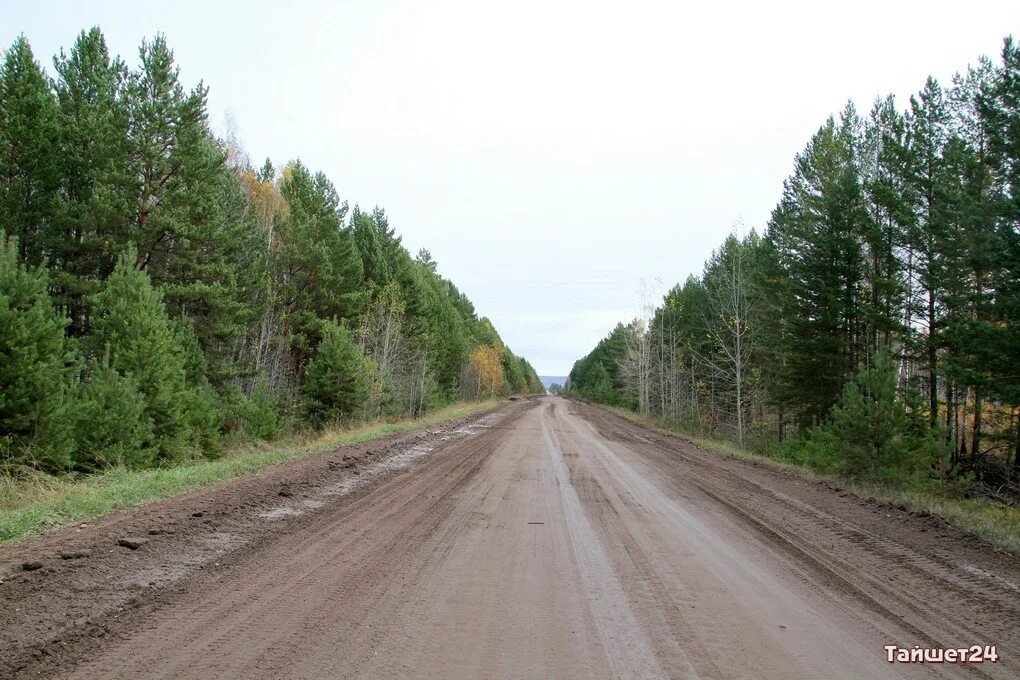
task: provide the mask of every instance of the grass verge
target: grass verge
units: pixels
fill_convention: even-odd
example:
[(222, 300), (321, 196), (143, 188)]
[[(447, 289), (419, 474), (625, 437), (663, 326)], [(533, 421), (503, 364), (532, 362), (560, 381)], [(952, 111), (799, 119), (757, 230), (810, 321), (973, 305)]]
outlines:
[(756, 462), (815, 481), (823, 481), (833, 488), (849, 492), (861, 498), (914, 512), (926, 512), (938, 517), (967, 534), (980, 538), (1001, 551), (1020, 557), (1020, 508), (982, 499), (957, 497), (930, 491), (917, 491), (855, 481), (836, 476), (820, 475), (807, 468), (796, 465), (788, 461), (770, 457), (743, 449), (728, 441), (690, 435), (667, 422), (617, 407), (597, 405), (639, 425), (687, 440), (704, 450), (731, 457)]
[(242, 445), (227, 449), (219, 459), (198, 461), (174, 467), (140, 470), (116, 468), (100, 473), (78, 477), (41, 475), (25, 480), (0, 475), (0, 543), (16, 540), (57, 526), (85, 521), (119, 509), (138, 505), (227, 481), (284, 461), (321, 454), (342, 445), (357, 443), (472, 415), (500, 405), (500, 399), (482, 402), (459, 403), (427, 414), (419, 419), (365, 423), (348, 430), (329, 430), (313, 437), (296, 437), (282, 441)]

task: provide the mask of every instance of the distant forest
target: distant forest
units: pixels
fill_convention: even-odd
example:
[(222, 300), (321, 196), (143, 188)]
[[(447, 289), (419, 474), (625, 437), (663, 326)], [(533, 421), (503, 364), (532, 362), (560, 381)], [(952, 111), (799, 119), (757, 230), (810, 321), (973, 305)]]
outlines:
[(216, 139), (208, 126), (207, 87), (184, 85), (164, 37), (142, 42), (137, 70), (110, 54), (100, 29), (92, 28), (54, 58), (52, 79), (36, 60), (24, 36), (3, 54), (0, 79), (0, 461), (2, 469), (92, 470), (113, 465), (145, 467), (218, 454), (224, 434), (269, 439), (286, 427), (342, 424), (384, 417), (413, 416), (450, 401), (543, 391), (533, 367), (506, 347), (488, 319), (480, 318), (468, 298), (440, 274), (428, 250), (410, 256), (382, 209), (350, 208), (327, 177), (295, 160), (278, 169), (268, 161), (253, 166), (233, 139)]
[(1016, 493), (1020, 468), (1020, 47), (1007, 37), (998, 63), (984, 58), (954, 77), (948, 89), (931, 77), (902, 111), (892, 96), (878, 99), (867, 116), (850, 105), (824, 122), (797, 157), (764, 233), (728, 237), (705, 264), (703, 272), (672, 288), (659, 304), (648, 304), (642, 318), (618, 326), (571, 370), (568, 389), (574, 394), (659, 417), (690, 432), (725, 438), (822, 471), (922, 485), (971, 480), (989, 494)]

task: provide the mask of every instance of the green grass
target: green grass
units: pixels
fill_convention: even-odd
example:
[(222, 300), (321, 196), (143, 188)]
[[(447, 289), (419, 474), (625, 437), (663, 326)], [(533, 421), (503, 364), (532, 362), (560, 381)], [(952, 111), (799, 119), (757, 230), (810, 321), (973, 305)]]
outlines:
[(984, 499), (956, 497), (949, 492), (923, 491), (896, 488), (875, 483), (863, 483), (836, 476), (818, 474), (809, 469), (784, 460), (773, 458), (744, 449), (729, 441), (690, 435), (662, 419), (644, 416), (623, 408), (598, 405), (626, 419), (648, 428), (683, 438), (704, 450), (734, 458), (762, 463), (772, 468), (795, 474), (809, 480), (824, 481), (834, 488), (852, 493), (861, 498), (896, 507), (903, 507), (912, 512), (927, 512), (944, 520), (961, 531), (981, 539), (1000, 550), (1020, 557), (1020, 508)]
[(16, 540), (61, 525), (84, 522), (110, 512), (221, 483), (284, 461), (321, 454), (342, 445), (356, 443), (464, 417), (495, 407), (500, 400), (481, 402), (459, 403), (427, 414), (420, 419), (367, 423), (347, 430), (329, 430), (313, 437), (296, 437), (278, 442), (240, 445), (226, 450), (220, 459), (193, 462), (174, 467), (143, 470), (116, 468), (100, 473), (76, 477), (39, 474), (28, 478), (0, 476), (0, 543)]

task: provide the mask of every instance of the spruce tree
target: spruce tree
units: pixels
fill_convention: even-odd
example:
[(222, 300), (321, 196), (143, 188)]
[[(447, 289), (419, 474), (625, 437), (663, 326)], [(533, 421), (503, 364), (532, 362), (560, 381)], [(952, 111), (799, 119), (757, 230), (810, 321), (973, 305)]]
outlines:
[(0, 235), (0, 376), (0, 462), (26, 464), (53, 471), (66, 468), (71, 462), (70, 454), (73, 443), (67, 425), (67, 404), (68, 370), (71, 357), (65, 343), (64, 330), (68, 321), (56, 314), (47, 291), (48, 280), (45, 270), (20, 263), (16, 239)]

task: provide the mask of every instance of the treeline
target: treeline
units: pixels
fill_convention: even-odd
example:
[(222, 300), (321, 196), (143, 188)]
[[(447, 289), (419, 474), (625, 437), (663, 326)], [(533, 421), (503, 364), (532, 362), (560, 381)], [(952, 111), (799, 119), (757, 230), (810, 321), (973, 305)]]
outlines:
[(572, 369), (569, 386), (574, 393), (666, 418), (691, 431), (725, 437), (829, 472), (921, 482), (975, 477), (991, 493), (1020, 478), (1020, 98), (1020, 47), (1006, 38), (1000, 64), (984, 59), (955, 77), (947, 89), (931, 77), (901, 112), (891, 96), (876, 101), (868, 116), (861, 116), (852, 104), (823, 123), (799, 155), (763, 235), (730, 236), (705, 264), (704, 271), (670, 290), (662, 302), (630, 325), (620, 325)]
[(51, 471), (169, 464), (198, 455), (217, 455), (224, 433), (269, 438), (293, 424), (319, 426), (376, 417), (411, 416), (453, 400), (542, 391), (533, 367), (507, 349), (489, 320), (478, 317), (470, 300), (440, 274), (427, 250), (412, 258), (381, 210), (349, 209), (327, 177), (293, 161), (279, 172), (268, 162), (254, 169), (233, 140), (221, 141), (209, 131), (205, 85), (185, 88), (163, 37), (142, 43), (137, 70), (110, 55), (99, 28), (81, 33), (70, 51), (56, 56), (51, 80), (22, 36), (4, 53), (0, 76), (0, 465), (8, 470), (24, 465)]

